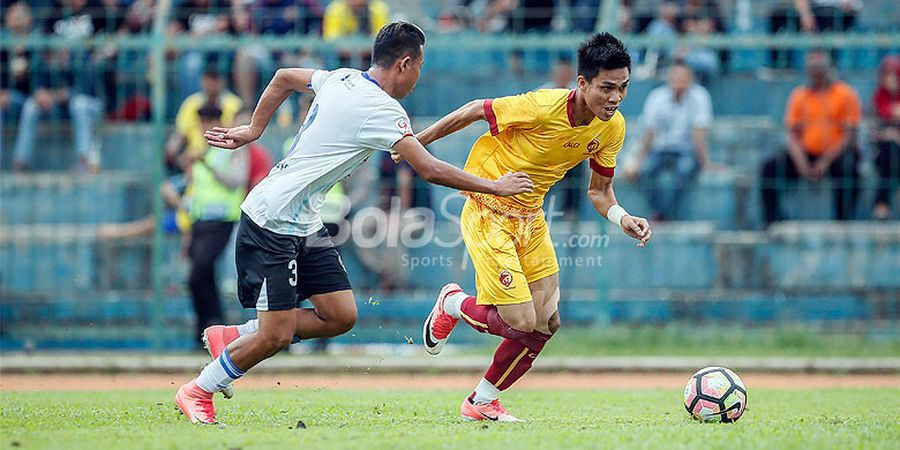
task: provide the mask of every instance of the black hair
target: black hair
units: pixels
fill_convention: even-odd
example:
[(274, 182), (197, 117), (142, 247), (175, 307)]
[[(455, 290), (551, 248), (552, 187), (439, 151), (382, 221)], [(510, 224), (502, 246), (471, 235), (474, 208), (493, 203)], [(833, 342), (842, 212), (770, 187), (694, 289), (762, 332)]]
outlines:
[(408, 55), (415, 59), (420, 56), (422, 51), (421, 47), (425, 45), (425, 33), (417, 26), (409, 22), (401, 21), (396, 21), (383, 26), (376, 36), (372, 54), (372, 64), (385, 68), (392, 66), (396, 60)]
[(578, 75), (589, 81), (596, 77), (600, 70), (611, 70), (625, 68), (631, 69), (631, 58), (623, 43), (610, 33), (604, 32), (595, 35), (584, 41), (578, 49)]
[(198, 114), (201, 120), (206, 119), (216, 120), (220, 119), (222, 114), (222, 110), (214, 103), (206, 103), (198, 110)]
[(211, 64), (205, 67), (202, 73), (202, 76), (218, 80), (220, 78), (220, 74), (218, 70), (215, 65)]

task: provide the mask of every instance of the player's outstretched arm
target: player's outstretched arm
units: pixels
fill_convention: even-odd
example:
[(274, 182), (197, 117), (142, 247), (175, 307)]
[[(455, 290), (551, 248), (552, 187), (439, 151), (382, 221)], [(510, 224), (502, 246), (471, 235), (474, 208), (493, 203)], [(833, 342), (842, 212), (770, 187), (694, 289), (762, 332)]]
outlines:
[(625, 234), (639, 241), (638, 246), (643, 247), (651, 239), (652, 232), (646, 219), (628, 214), (617, 202), (613, 189), (613, 179), (593, 172), (591, 177), (588, 195), (595, 209), (603, 216), (620, 227)]
[(418, 140), (408, 135), (394, 144), (393, 150), (410, 164), (414, 170), (428, 182), (460, 190), (483, 193), (501, 196), (509, 196), (533, 191), (533, 184), (527, 174), (519, 172), (507, 174), (497, 180), (487, 180), (468, 173), (456, 167), (436, 158), (427, 151)]
[(478, 120), (486, 120), (484, 109), (484, 100), (473, 100), (454, 111), (446, 115), (430, 126), (416, 134), (416, 137), (423, 146), (462, 129), (474, 122)]
[(235, 149), (254, 141), (260, 137), (265, 129), (274, 113), (288, 97), (291, 93), (309, 90), (308, 86), (311, 81), (315, 69), (288, 68), (290, 69), (279, 69), (264, 91), (254, 111), (250, 124), (230, 128), (216, 127), (203, 133), (209, 145), (220, 148), (229, 149)]

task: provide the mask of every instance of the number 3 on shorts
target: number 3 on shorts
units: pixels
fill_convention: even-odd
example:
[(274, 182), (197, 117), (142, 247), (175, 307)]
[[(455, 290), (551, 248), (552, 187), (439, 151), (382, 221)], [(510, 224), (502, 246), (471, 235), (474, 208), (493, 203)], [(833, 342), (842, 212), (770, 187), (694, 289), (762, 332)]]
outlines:
[(288, 265), (288, 267), (291, 272), (291, 276), (288, 281), (289, 281), (290, 286), (295, 287), (297, 286), (298, 277), (297, 268), (297, 260), (291, 260)]

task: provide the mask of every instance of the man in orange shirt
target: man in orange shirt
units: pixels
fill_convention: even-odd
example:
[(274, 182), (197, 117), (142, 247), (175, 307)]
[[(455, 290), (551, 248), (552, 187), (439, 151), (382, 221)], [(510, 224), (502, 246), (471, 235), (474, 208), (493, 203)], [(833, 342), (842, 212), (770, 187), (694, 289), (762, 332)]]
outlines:
[(806, 63), (809, 85), (795, 88), (790, 97), (785, 115), (788, 139), (787, 152), (774, 156), (765, 162), (761, 171), (761, 192), (764, 205), (765, 221), (767, 225), (782, 218), (779, 206), (779, 192), (786, 180), (795, 180), (802, 177), (815, 182), (827, 176), (833, 180), (834, 188), (833, 193), (837, 220), (851, 220), (858, 191), (857, 176), (856, 132), (861, 116), (861, 105), (858, 95), (852, 87), (842, 81), (834, 79), (830, 58), (826, 52), (816, 50), (807, 54)]

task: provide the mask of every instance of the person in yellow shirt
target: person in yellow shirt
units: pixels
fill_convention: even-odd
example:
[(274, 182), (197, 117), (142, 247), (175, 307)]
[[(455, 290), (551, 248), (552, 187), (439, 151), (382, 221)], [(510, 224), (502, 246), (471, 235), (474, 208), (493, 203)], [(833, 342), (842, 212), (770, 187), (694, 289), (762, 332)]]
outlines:
[(527, 372), (545, 344), (559, 328), (559, 269), (548, 226), (541, 209), (546, 192), (571, 169), (588, 158), (593, 171), (587, 193), (595, 209), (643, 247), (652, 235), (647, 219), (630, 215), (617, 203), (612, 185), (617, 156), (624, 142), (626, 121), (618, 109), (626, 94), (630, 76), (630, 57), (623, 44), (611, 34), (601, 33), (586, 40), (579, 48), (577, 85), (575, 89), (546, 89), (509, 97), (472, 101), (441, 119), (415, 136), (424, 145), (459, 130), (478, 120), (485, 120), (491, 129), (473, 144), (464, 170), (476, 176), (495, 178), (509, 172), (525, 172), (534, 183), (534, 190), (506, 198), (476, 193), (463, 193), (468, 197), (460, 217), (462, 235), (475, 269), (477, 297), (468, 295), (455, 282), (445, 285), (424, 325), (423, 340), (427, 351), (433, 355), (440, 353), (453, 328), (462, 319), (478, 331), (503, 337), (492, 363), (472, 394), (463, 401), (460, 415), (469, 420), (518, 421), (499, 403), (499, 394)]
[(389, 22), (389, 7), (381, 0), (335, 0), (330, 3), (325, 11), (323, 21), (323, 39), (331, 40), (351, 35), (358, 34), (374, 37), (381, 28)]
[(201, 124), (200, 109), (206, 105), (211, 104), (215, 105), (222, 111), (220, 121), (223, 125), (230, 126), (238, 112), (242, 109), (243, 103), (240, 98), (226, 89), (219, 73), (214, 68), (204, 72), (201, 79), (201, 90), (187, 97), (180, 106), (175, 119), (176, 133), (168, 145), (180, 148), (185, 145), (190, 155), (198, 155), (206, 151), (208, 147), (206, 140), (203, 136), (204, 129)]

